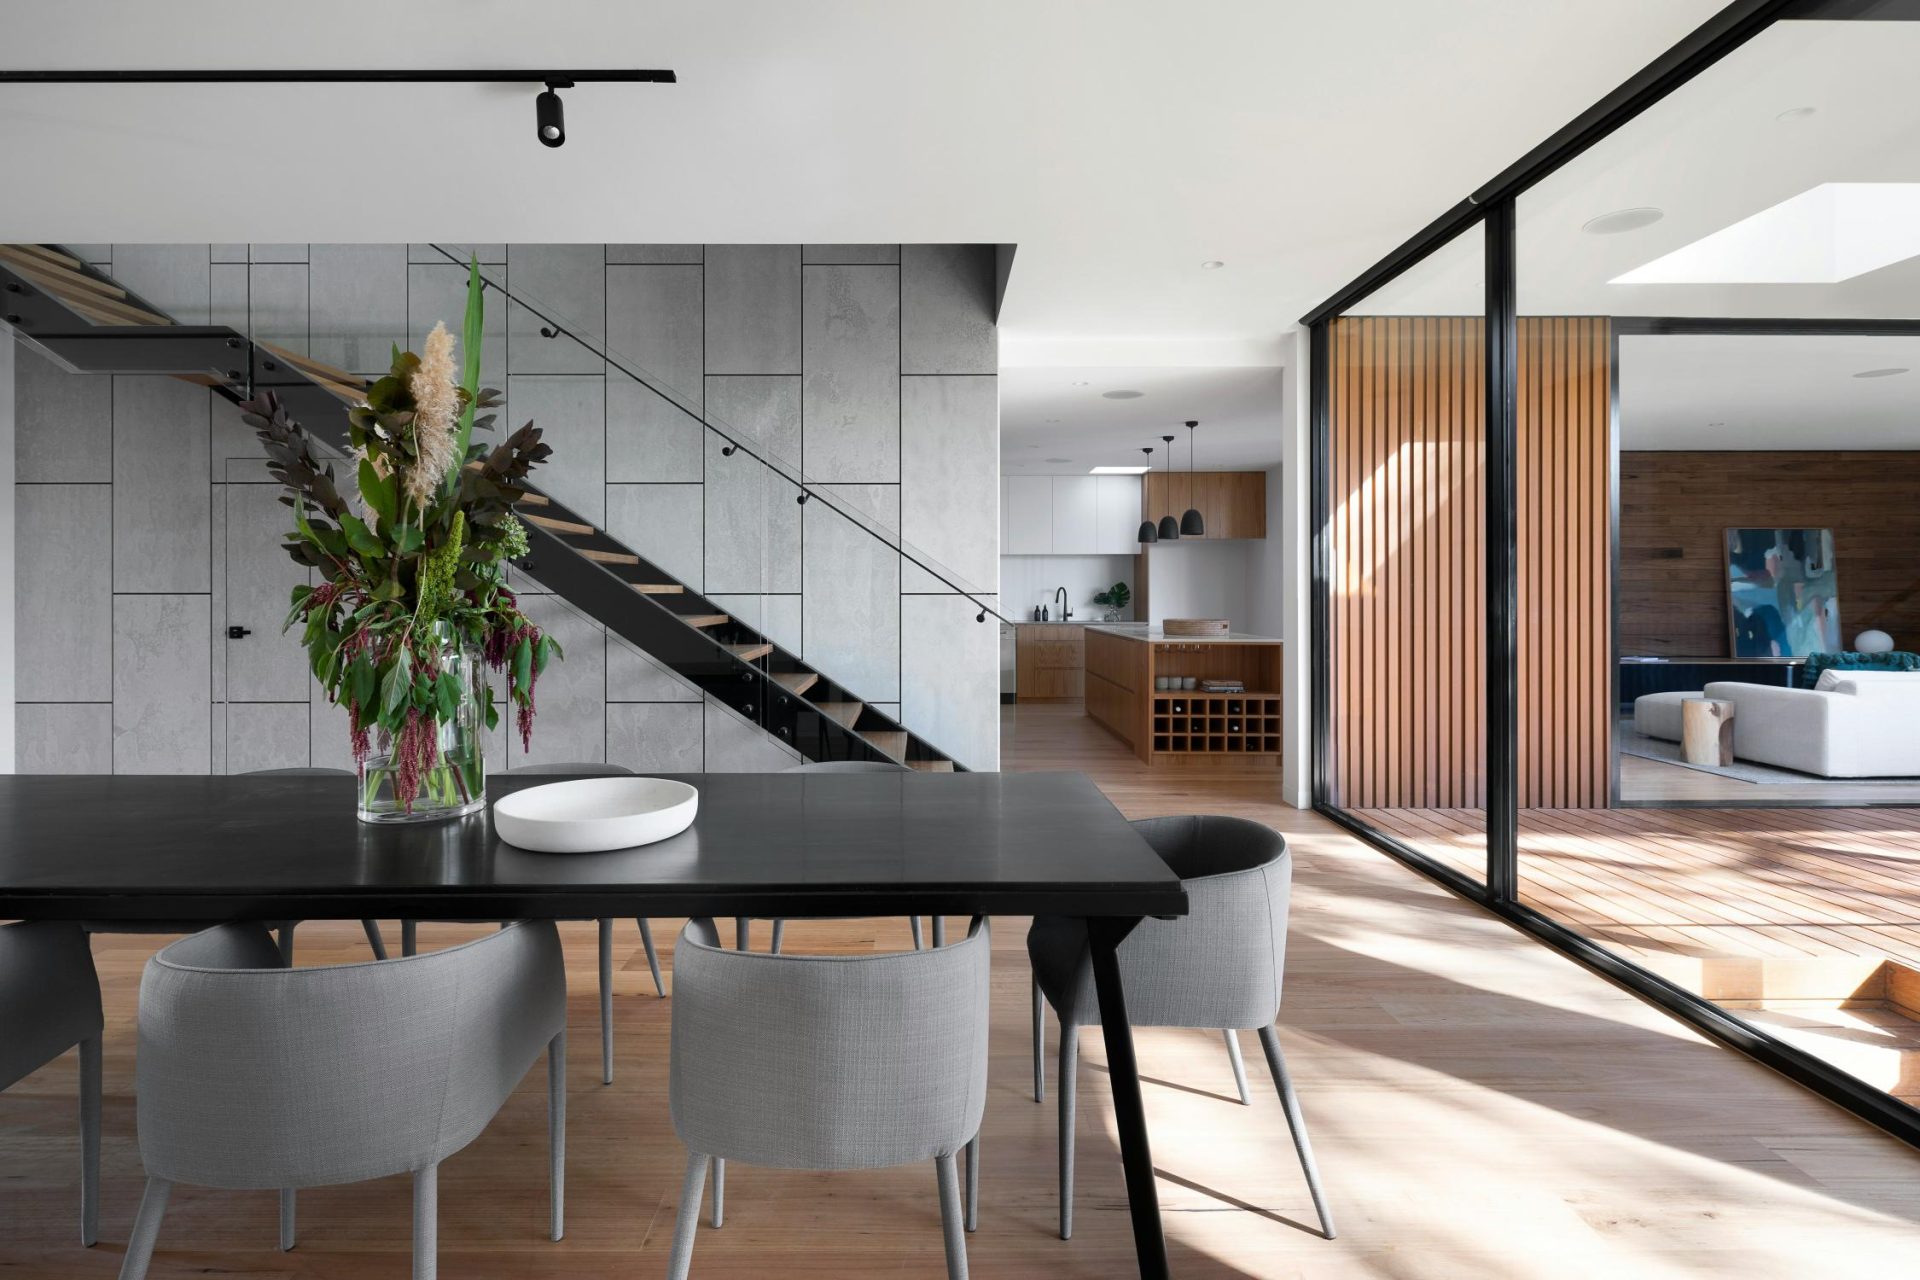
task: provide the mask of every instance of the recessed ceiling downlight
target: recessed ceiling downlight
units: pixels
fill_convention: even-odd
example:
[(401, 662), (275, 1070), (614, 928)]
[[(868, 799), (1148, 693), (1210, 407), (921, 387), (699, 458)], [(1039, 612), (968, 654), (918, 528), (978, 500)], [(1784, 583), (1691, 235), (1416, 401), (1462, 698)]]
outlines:
[(1225, 264), (1222, 260), (1207, 260), (1201, 263), (1202, 270), (1217, 270), (1223, 268)]
[(1114, 400), (1128, 400), (1141, 398), (1146, 394), (1142, 391), (1131, 389), (1116, 389), (1101, 393), (1103, 398)]
[(1855, 373), (1853, 377), (1857, 379), (1867, 379), (1887, 377), (1903, 374), (1911, 371), (1906, 367), (1887, 367), (1866, 370)]
[(1779, 112), (1774, 119), (1780, 122), (1793, 122), (1805, 120), (1816, 114), (1817, 108), (1810, 106), (1797, 106)]
[(1043, 460), (1050, 464), (1066, 464), (1071, 462), (1071, 459), (1062, 457), (1050, 457)]
[(1582, 227), (1583, 232), (1598, 235), (1612, 235), (1634, 231), (1656, 223), (1664, 217), (1664, 211), (1656, 207), (1647, 206), (1623, 209), (1600, 215), (1587, 221)]

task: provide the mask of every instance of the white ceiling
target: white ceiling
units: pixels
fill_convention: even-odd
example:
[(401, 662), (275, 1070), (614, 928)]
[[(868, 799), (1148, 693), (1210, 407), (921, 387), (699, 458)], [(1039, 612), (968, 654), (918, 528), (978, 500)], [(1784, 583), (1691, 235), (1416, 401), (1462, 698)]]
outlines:
[(617, 3), (612, 0), (342, 0), (303, 6), (199, 0), (165, 4), (67, 0), (8, 9), (3, 63), (10, 67), (670, 66), (682, 76), (677, 87), (585, 85), (566, 94), (569, 144), (555, 151), (535, 143), (530, 89), (511, 86), (13, 86), (0, 88), (0, 163), (9, 177), (0, 218), (6, 238), (61, 241), (1010, 242), (1021, 246), (1001, 330), (1008, 366), (1271, 365), (1278, 339), (1301, 313), (1613, 87), (1719, 8), (1721, 0), (1609, 0), (1601, 22), (1590, 0), (1390, 0), (1315, 5), (1252, 0), (971, 0), (965, 5), (866, 0)]
[[(1920, 182), (1920, 94), (1915, 93), (1915, 67), (1920, 65), (1920, 23), (1895, 21), (1793, 22), (1778, 23), (1523, 195), (1517, 206), (1518, 301), (1521, 314), (1920, 318), (1920, 258), (1910, 259), (1833, 284), (1610, 284), (1612, 279), (1825, 182)], [(1481, 310), (1483, 264), (1477, 246), (1462, 246), (1417, 268), (1360, 308), (1370, 312), (1455, 314)], [(1662, 219), (1638, 230), (1599, 236), (1581, 230), (1589, 220), (1610, 212), (1650, 206), (1665, 211)]]
[[(1685, 335), (1681, 336), (1623, 336), (1620, 341), (1619, 428), (1622, 449), (1830, 450), (1920, 449), (1920, 337)], [(1866, 379), (1853, 377), (1861, 371), (1906, 367), (1908, 374)]]
[[(1288, 392), (1283, 368), (1272, 367), (1124, 369), (1119, 368), (1006, 368), (1001, 375), (1003, 472), (1010, 474), (1083, 474), (1096, 465), (1144, 465), (1141, 447), (1154, 445), (1153, 470), (1166, 470), (1169, 454), (1159, 437), (1175, 434), (1171, 458), (1179, 471), (1188, 467), (1189, 444), (1185, 420), (1198, 419), (1192, 446), (1199, 470), (1244, 470), (1269, 467), (1280, 460)], [(1113, 390), (1143, 391), (1138, 399), (1111, 400), (1101, 394)]]

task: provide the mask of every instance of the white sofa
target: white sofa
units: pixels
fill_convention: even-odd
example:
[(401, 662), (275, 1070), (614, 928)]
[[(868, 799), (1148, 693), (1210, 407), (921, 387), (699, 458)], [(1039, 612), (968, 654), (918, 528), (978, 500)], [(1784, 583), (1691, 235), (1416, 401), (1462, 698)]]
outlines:
[(1826, 671), (1814, 690), (1719, 681), (1705, 686), (1704, 697), (1733, 702), (1735, 757), (1826, 777), (1920, 777), (1920, 672)]

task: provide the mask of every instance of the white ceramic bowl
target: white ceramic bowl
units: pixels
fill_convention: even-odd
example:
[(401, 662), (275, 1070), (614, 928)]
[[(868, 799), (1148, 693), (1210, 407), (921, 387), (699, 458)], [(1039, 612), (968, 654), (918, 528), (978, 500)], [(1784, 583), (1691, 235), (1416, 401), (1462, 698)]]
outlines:
[(682, 832), (694, 821), (698, 807), (698, 789), (680, 781), (643, 777), (603, 777), (560, 782), (527, 788), (502, 797), (493, 806), (494, 827), (503, 840), (522, 849), (555, 853), (584, 853), (629, 848), (661, 841)]

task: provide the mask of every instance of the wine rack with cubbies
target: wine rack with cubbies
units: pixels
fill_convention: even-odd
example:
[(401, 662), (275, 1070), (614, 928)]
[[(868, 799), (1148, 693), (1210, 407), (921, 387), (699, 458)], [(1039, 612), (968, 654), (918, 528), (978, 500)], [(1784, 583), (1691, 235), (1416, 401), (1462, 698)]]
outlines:
[(1152, 749), (1155, 754), (1274, 755), (1281, 751), (1281, 700), (1277, 695), (1194, 691), (1154, 691), (1151, 722)]

